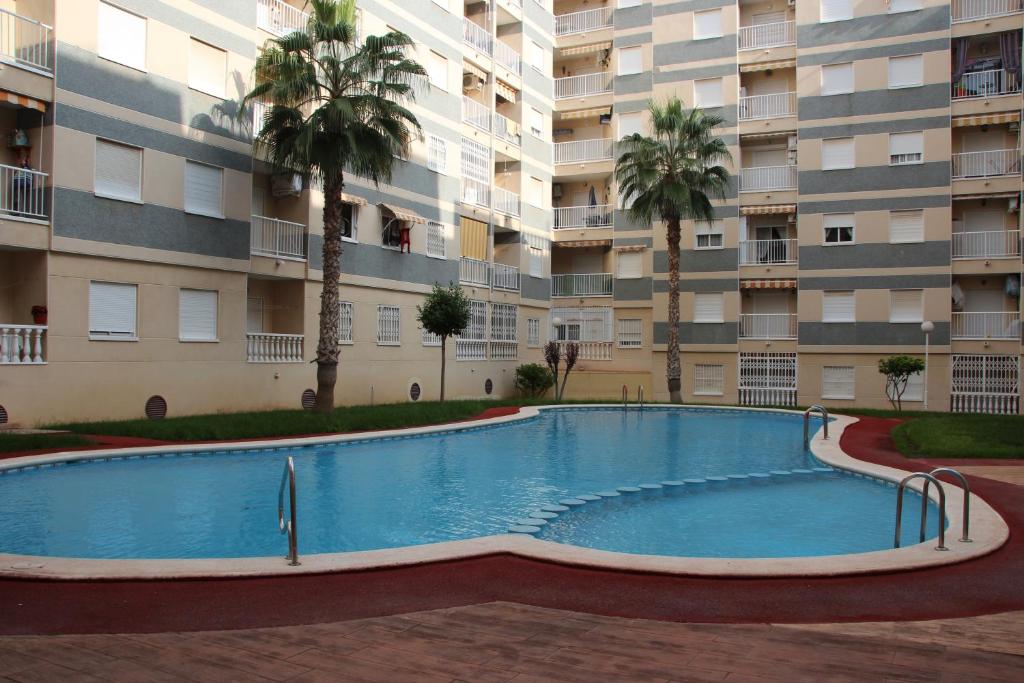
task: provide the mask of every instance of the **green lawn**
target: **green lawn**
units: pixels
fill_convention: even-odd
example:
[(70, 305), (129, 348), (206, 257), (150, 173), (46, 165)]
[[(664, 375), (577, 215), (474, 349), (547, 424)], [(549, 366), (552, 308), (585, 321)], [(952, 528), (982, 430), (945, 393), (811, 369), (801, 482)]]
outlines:
[(0, 453), (5, 453), (45, 449), (62, 449), (82, 446), (90, 444), (88, 440), (76, 434), (7, 434), (0, 431)]
[(1014, 416), (933, 414), (910, 419), (896, 427), (892, 433), (895, 444), (904, 455), (910, 457), (961, 458), (1024, 458), (1024, 416)]

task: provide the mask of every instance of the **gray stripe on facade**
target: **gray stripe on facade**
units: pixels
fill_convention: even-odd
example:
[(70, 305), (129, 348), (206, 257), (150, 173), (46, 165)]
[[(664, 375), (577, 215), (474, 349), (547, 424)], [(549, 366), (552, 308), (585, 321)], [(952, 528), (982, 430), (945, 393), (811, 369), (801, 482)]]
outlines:
[(659, 5), (654, 7), (654, 15), (658, 17), (688, 12), (694, 12), (721, 7), (731, 7), (735, 5), (735, 2), (728, 0), (687, 0), (680, 2), (670, 3)]
[[(706, 293), (729, 292), (733, 292), (738, 290), (739, 280), (737, 276), (725, 279), (680, 279), (679, 284), (679, 292), (685, 292)], [(654, 292), (659, 293), (668, 292), (668, 279), (656, 279), (654, 282)]]
[(654, 64), (657, 65), (690, 62), (731, 57), (735, 58), (737, 46), (736, 34), (730, 34), (722, 37), (698, 40), (680, 41), (654, 45)]
[(547, 229), (551, 227), (551, 223), (553, 219), (553, 211), (542, 209), (525, 202), (521, 202), (521, 224), (530, 226), (536, 228), (542, 228)]
[(643, 231), (650, 230), (652, 226), (650, 224), (634, 222), (631, 218), (626, 210), (616, 209), (614, 213), (613, 224), (613, 232), (622, 232)]
[(720, 219), (736, 217), (739, 215), (739, 207), (735, 204), (727, 204), (725, 205), (718, 205), (713, 207), (715, 219)]
[(950, 207), (951, 197), (947, 194), (919, 195), (905, 197), (881, 197), (869, 199), (852, 199), (833, 201), (822, 201), (800, 202), (798, 206), (798, 213), (802, 215), (822, 213), (891, 210), (902, 210), (924, 208)]
[[(126, 10), (155, 20), (217, 47), (248, 57), (255, 58), (256, 44), (229, 30), (208, 23), (195, 15), (177, 8), (174, 3), (157, 0), (117, 0), (114, 4)], [(201, 0), (199, 3), (220, 14), (255, 28), (256, 22), (256, 4), (250, 0)]]
[(799, 131), (800, 140), (816, 139), (886, 133), (921, 131), (931, 129), (950, 127), (950, 116), (937, 116), (908, 119), (898, 119), (863, 123), (810, 127), (802, 127)]
[[(732, 248), (701, 250), (680, 249), (680, 272), (718, 272), (733, 271), (737, 269), (738, 260), (738, 249)], [(658, 250), (654, 252), (653, 267), (653, 273), (668, 273), (668, 252), (664, 250)]]
[(653, 42), (652, 36), (652, 32), (641, 32), (627, 35), (615, 36), (613, 40), (613, 47), (618, 48), (629, 47), (648, 44)]
[(653, 237), (613, 237), (613, 246), (643, 246), (649, 248), (653, 248)]
[(798, 287), (800, 291), (815, 290), (899, 289), (949, 288), (950, 284), (950, 274), (911, 274), (909, 275), (877, 275), (863, 276), (813, 277), (801, 276), (798, 280)]
[(520, 280), (521, 294), (522, 298), (545, 301), (550, 300), (551, 288), (551, 280), (547, 278), (539, 278), (530, 276), (526, 274), (521, 274)]
[[(679, 332), (679, 340), (681, 344), (736, 344), (738, 335), (738, 323), (734, 322), (714, 323), (704, 323), (680, 322), (678, 326)], [(666, 344), (668, 326), (666, 322), (654, 322), (653, 327), (653, 344)]]
[[(449, 223), (457, 223), (459, 215), (458, 203), (455, 205), (455, 209), (442, 211), (436, 202), (423, 202), (406, 198), (395, 198), (393, 194), (376, 189), (346, 184), (344, 192), (364, 198), (369, 204), (374, 205), (384, 202), (400, 207), (413, 210), (425, 219)], [(406, 188), (410, 187), (402, 183), (396, 173), (394, 185)], [(423, 167), (416, 167), (421, 171), (432, 174), (437, 175)], [(436, 195), (458, 197), (458, 192), (450, 195)], [(370, 228), (380, 230), (382, 226), (378, 225)], [(452, 181), (458, 186), (458, 180), (448, 178)]]
[(668, 83), (710, 78), (730, 76), (736, 74), (736, 65), (733, 63), (722, 64), (691, 68), (685, 68), (670, 70), (664, 70), (656, 72), (654, 77), (656, 83)]
[[(649, 107), (649, 100), (645, 99), (643, 100), (621, 101), (616, 101), (614, 104), (614, 109), (616, 113), (628, 113), (640, 111), (646, 111)], [(655, 74), (655, 78), (657, 78), (657, 74)]]
[(886, 90), (861, 91), (848, 94), (800, 97), (797, 117), (800, 121), (869, 115), (950, 107), (950, 87), (948, 83), (937, 83), (918, 87)]
[(626, 95), (646, 92), (652, 89), (653, 76), (651, 71), (646, 71), (639, 74), (633, 74), (615, 77), (613, 86), (615, 95)]
[[(457, 17), (453, 12), (447, 11), (433, 3), (417, 12), (395, 12), (380, 3), (360, 0), (359, 7), (370, 12), (389, 26), (411, 35), (415, 35), (415, 41), (448, 58), (457, 62), (463, 61), (461, 43), (453, 44), (449, 41), (441, 40), (445, 36), (463, 36), (463, 20), (461, 11)], [(432, 30), (426, 31), (420, 30), (407, 21), (408, 17), (413, 14), (428, 21)], [(386, 29), (380, 29), (377, 34), (384, 34)], [(430, 12), (429, 17), (423, 15)]]
[[(430, 286), (436, 283), (443, 285), (459, 282), (459, 264), (457, 259), (442, 260), (415, 253), (404, 253), (374, 245), (351, 243), (342, 244), (341, 269), (342, 274), (386, 279), (399, 282)], [(322, 270), (323, 264), (322, 258), (323, 236), (318, 234), (310, 234), (308, 241), (309, 264), (311, 269)]]
[(652, 5), (649, 3), (645, 3), (638, 6), (626, 8), (615, 8), (613, 15), (614, 30), (623, 30), (653, 25), (653, 16)]
[(192, 0), (193, 2), (230, 19), (248, 26), (255, 26), (256, 19), (255, 6), (252, 0)]
[(53, 235), (103, 243), (147, 248), (212, 257), (249, 260), (249, 222), (205, 217), (154, 204), (138, 204), (101, 198), (89, 193), (55, 186), (53, 199), (58, 207), (54, 214)]
[(948, 38), (934, 39), (885, 45), (866, 48), (858, 48), (826, 53), (817, 53), (798, 56), (797, 61), (797, 67), (849, 62), (860, 60), (909, 55), (930, 52), (950, 50), (950, 43)]
[(871, 243), (836, 246), (800, 246), (799, 251), (799, 263), (801, 269), (809, 270), (863, 268), (884, 268), (948, 266), (950, 261), (950, 241), (932, 241), (906, 244)]
[[(923, 346), (924, 338), (919, 323), (859, 322), (848, 323), (799, 322), (798, 331), (798, 344), (802, 346), (807, 345), (849, 346), (854, 345), (877, 346)], [(950, 322), (934, 321), (935, 328), (929, 337), (932, 344), (945, 345), (950, 343)]]
[(950, 185), (950, 163), (946, 161), (913, 165), (860, 167), (849, 169), (843, 169), (804, 171), (799, 172), (799, 193), (804, 194), (825, 194), (829, 193), (940, 187)]
[(645, 301), (650, 300), (652, 293), (652, 278), (648, 277), (640, 278), (615, 279), (613, 287), (613, 297), (616, 300), (629, 301)]
[(862, 41), (940, 31), (949, 31), (950, 23), (950, 11), (948, 5), (941, 5), (910, 12), (892, 14), (884, 13), (858, 17), (848, 20), (824, 23), (801, 24), (797, 26), (797, 42), (801, 48), (850, 43)]

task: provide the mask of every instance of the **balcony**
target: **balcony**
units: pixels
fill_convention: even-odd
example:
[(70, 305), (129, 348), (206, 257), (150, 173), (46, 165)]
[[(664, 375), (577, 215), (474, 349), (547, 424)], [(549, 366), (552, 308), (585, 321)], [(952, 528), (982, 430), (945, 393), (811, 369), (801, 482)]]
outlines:
[(607, 93), (612, 92), (613, 78), (611, 72), (600, 72), (596, 73), (558, 78), (554, 79), (554, 95), (556, 100), (560, 100)]
[(565, 348), (568, 343), (575, 343), (578, 348), (578, 357), (580, 360), (601, 361), (612, 360), (613, 347), (614, 342), (594, 341), (578, 341), (574, 342), (562, 341), (557, 341), (560, 346), (564, 357)]
[(519, 291), (520, 287), (519, 280), (519, 270), (517, 267), (499, 263), (494, 263), (492, 267), (493, 288), (511, 291)]
[(50, 40), (52, 28), (42, 23), (6, 10), (0, 10), (0, 60), (34, 71), (49, 75), (53, 75), (53, 60)]
[(596, 205), (565, 207), (558, 207), (554, 209), (554, 229), (572, 229), (605, 228), (612, 226), (615, 206), (610, 204)]
[(1019, 93), (1021, 92), (1021, 85), (1018, 78), (1014, 74), (1002, 69), (993, 69), (963, 74), (962, 78), (952, 85), (952, 99), (957, 100), (976, 98), (984, 98)]
[(309, 14), (281, 0), (257, 0), (257, 27), (262, 29), (276, 36), (284, 36), (294, 32), (305, 29), (309, 19)]
[(519, 124), (505, 116), (496, 112), (493, 117), (494, 123), (494, 133), (496, 138), (509, 143), (517, 147), (521, 145), (521, 130)]
[(490, 264), (486, 261), (465, 257), (460, 257), (460, 283), (487, 287), (490, 286)]
[(303, 351), (304, 335), (298, 334), (256, 333), (246, 333), (247, 351), (247, 361), (251, 363), (303, 363)]
[(772, 340), (781, 339), (797, 339), (798, 314), (786, 313), (759, 313), (755, 314), (741, 314), (739, 338)]
[(797, 166), (793, 165), (774, 166), (747, 168), (741, 169), (740, 182), (740, 191), (795, 190), (797, 186)]
[(519, 217), (521, 208), (519, 195), (515, 193), (496, 186), (494, 189), (494, 210), (499, 213), (514, 217)]
[(522, 59), (520, 53), (500, 40), (493, 40), (493, 56), (496, 62), (510, 71), (518, 75), (522, 74)]
[(475, 23), (468, 18), (464, 18), (464, 42), (472, 47), (478, 52), (490, 56), (493, 51), (493, 38), (486, 29)]
[(490, 133), (491, 128), (491, 114), (490, 110), (487, 106), (467, 97), (463, 97), (462, 104), (462, 121), (484, 132)]
[(798, 260), (798, 239), (769, 239), (765, 240), (739, 241), (739, 265), (770, 265), (795, 264)]
[(742, 121), (771, 119), (796, 115), (797, 97), (795, 92), (762, 95), (757, 95), (739, 98), (739, 109), (738, 118)]
[(796, 45), (795, 21), (784, 21), (771, 23), (740, 27), (738, 38), (738, 50), (746, 50)]
[(553, 144), (554, 164), (578, 163), (611, 160), (614, 156), (614, 141), (610, 138), (597, 138), (599, 139), (581, 140)]
[(951, 335), (953, 339), (1001, 339), (1018, 340), (1021, 336), (1019, 313), (1015, 311), (1007, 312), (952, 312), (952, 318)]
[(952, 179), (980, 178), (1020, 175), (1020, 149), (1004, 149), (973, 152), (956, 153), (952, 154)]
[(951, 7), (952, 23), (959, 23), (982, 19), (1006, 16), (1022, 13), (1022, 0), (952, 0)]
[(303, 261), (307, 259), (306, 248), (306, 225), (258, 215), (251, 215), (250, 250), (252, 255)]
[(584, 274), (552, 274), (552, 297), (612, 296), (613, 290), (613, 273), (588, 273)]
[(46, 325), (25, 325), (0, 323), (0, 365), (36, 365), (45, 364), (44, 338), (48, 329)]
[(1020, 244), (1021, 230), (1001, 230), (999, 231), (981, 231), (953, 232), (952, 237), (952, 258), (957, 259), (979, 259), (1019, 257), (1021, 253)]
[(46, 202), (46, 186), (48, 174), (39, 171), (6, 165), (0, 165), (0, 213), (10, 217), (32, 220), (47, 221), (48, 217)]
[(613, 7), (604, 7), (595, 9), (574, 12), (555, 16), (555, 35), (559, 37), (583, 33), (613, 27)]
[(484, 208), (489, 208), (490, 204), (490, 185), (486, 182), (471, 178), (463, 177), (461, 183), (461, 202), (471, 204)]

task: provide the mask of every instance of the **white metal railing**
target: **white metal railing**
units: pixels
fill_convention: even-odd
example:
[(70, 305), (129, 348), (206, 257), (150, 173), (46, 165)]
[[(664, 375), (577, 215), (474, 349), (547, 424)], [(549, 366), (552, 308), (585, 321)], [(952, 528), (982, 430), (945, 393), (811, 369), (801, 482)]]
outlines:
[(1003, 16), (1020, 13), (1024, 7), (1021, 0), (952, 0), (951, 7), (952, 23), (966, 22), (979, 19)]
[(521, 130), (519, 124), (499, 113), (494, 113), (494, 133), (496, 137), (517, 146), (521, 145)]
[(952, 258), (959, 259), (990, 258), (1016, 257), (1021, 255), (1021, 230), (1003, 230), (999, 231), (976, 231), (954, 232), (952, 236)]
[(975, 413), (1017, 415), (1019, 411), (1020, 398), (1019, 394), (972, 393), (966, 392), (953, 392), (951, 396), (951, 412), (958, 413)]
[(296, 334), (254, 333), (247, 333), (247, 361), (254, 363), (298, 363), (303, 362), (303, 347), (304, 335)]
[(992, 150), (956, 153), (952, 154), (952, 177), (956, 179), (989, 177), (1011, 175), (1019, 175), (1021, 170), (1019, 149), (1004, 149), (1002, 150)]
[(599, 8), (575, 12), (555, 16), (555, 36), (563, 36), (612, 27), (613, 7), (604, 7)]
[(492, 54), (493, 39), (487, 30), (472, 21), (468, 18), (464, 18), (464, 41), (478, 51), (488, 55)]
[(596, 228), (613, 226), (614, 205), (602, 204), (603, 205), (560, 207), (554, 208), (554, 229), (581, 228)]
[(797, 314), (783, 313), (773, 313), (769, 314), (740, 314), (740, 337), (758, 339), (793, 339), (797, 337)]
[(53, 73), (50, 38), (51, 30), (50, 26), (6, 10), (0, 10), (0, 59), (48, 73)]
[(4, 365), (13, 364), (23, 365), (30, 364), (45, 364), (45, 359), (43, 341), (48, 328), (44, 325), (21, 325), (0, 323), (0, 364)]
[(784, 166), (777, 166), (746, 168), (741, 169), (740, 186), (740, 191), (751, 191), (797, 189), (797, 165), (786, 165)]
[(763, 265), (797, 263), (798, 259), (798, 239), (785, 239), (752, 240), (739, 242), (739, 265)]
[(45, 198), (47, 174), (42, 172), (8, 165), (0, 165), (0, 212), (28, 218), (41, 219), (47, 219), (47, 210)]
[(558, 342), (564, 353), (565, 346), (570, 343), (574, 343), (578, 345), (579, 353), (578, 358), (582, 360), (612, 360), (612, 351), (614, 342), (608, 341), (577, 341), (575, 342), (563, 341)]
[(302, 260), (306, 260), (306, 225), (258, 215), (251, 215), (251, 241), (250, 250), (253, 255), (280, 257)]
[(460, 283), (490, 286), (490, 264), (486, 261), (464, 257), (460, 257)]
[(493, 40), (493, 55), (496, 62), (511, 71), (517, 74), (521, 74), (522, 64), (522, 59), (520, 53), (512, 47), (500, 40)]
[(490, 351), (490, 360), (518, 360), (518, 342), (512, 341), (489, 341)]
[(517, 194), (499, 187), (494, 187), (494, 210), (500, 213), (516, 217), (520, 216), (520, 196)]
[(463, 177), (461, 181), (462, 197), (462, 202), (473, 204), (484, 207), (489, 207), (490, 203), (490, 187), (488, 183), (470, 178)]
[(519, 278), (519, 270), (517, 267), (499, 263), (494, 263), (492, 267), (493, 287), (513, 291), (518, 291), (520, 287)]
[(1020, 327), (1019, 313), (1015, 311), (1009, 312), (952, 312), (952, 329), (951, 336), (955, 339), (1019, 339), (1021, 334)]
[(595, 73), (557, 78), (554, 82), (554, 94), (556, 100), (606, 93), (612, 91), (612, 76), (610, 72), (599, 72)]
[(739, 110), (738, 114), (739, 120), (758, 120), (790, 116), (796, 115), (797, 96), (795, 92), (748, 96), (739, 98)]
[(739, 28), (739, 50), (743, 50), (793, 45), (796, 43), (795, 21), (783, 21), (742, 27)]
[(277, 36), (283, 36), (306, 28), (309, 18), (309, 14), (281, 0), (257, 0), (257, 26), (262, 29)]
[(581, 140), (557, 143), (553, 144), (554, 163), (559, 164), (607, 160), (613, 159), (614, 154), (614, 140), (610, 138), (595, 138), (597, 139)]
[(1020, 81), (1016, 75), (1001, 69), (995, 69), (964, 74), (959, 81), (952, 85), (952, 99), (960, 99), (995, 96), (1022, 92)]
[(487, 360), (487, 346), (488, 342), (484, 340), (456, 339), (456, 360)]
[(463, 97), (462, 116), (462, 121), (485, 132), (490, 132), (490, 110), (487, 106), (465, 96)]
[(587, 296), (610, 296), (613, 291), (613, 273), (588, 273), (584, 274), (552, 274), (552, 297)]
[(1017, 354), (953, 354), (951, 365), (951, 412), (972, 412), (1006, 414), (1017, 414), (1020, 406), (1020, 362)]

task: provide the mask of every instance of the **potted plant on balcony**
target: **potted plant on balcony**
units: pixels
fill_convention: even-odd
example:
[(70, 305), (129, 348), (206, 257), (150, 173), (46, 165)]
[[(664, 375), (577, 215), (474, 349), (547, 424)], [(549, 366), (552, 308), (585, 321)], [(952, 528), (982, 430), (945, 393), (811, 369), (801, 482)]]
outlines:
[(44, 305), (34, 305), (31, 309), (34, 324), (39, 325), (46, 325), (48, 317), (48, 308)]

